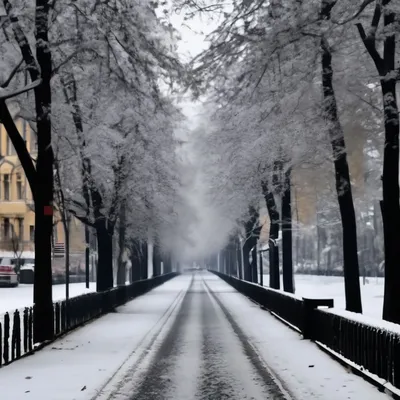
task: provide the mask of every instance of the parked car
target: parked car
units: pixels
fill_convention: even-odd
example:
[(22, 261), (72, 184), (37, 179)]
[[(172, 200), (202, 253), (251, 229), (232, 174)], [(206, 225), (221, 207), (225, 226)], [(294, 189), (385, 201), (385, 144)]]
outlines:
[(12, 259), (8, 258), (2, 258), (1, 262), (0, 263), (0, 285), (2, 286), (6, 286), (17, 287), (19, 282), (18, 280), (18, 276), (15, 270), (14, 266), (12, 262)]
[(34, 266), (34, 259), (30, 260), (26, 259), (29, 261), (33, 261), (33, 262), (25, 262), (21, 268), (20, 267), (19, 275), (19, 279), (21, 284), (33, 284), (34, 282), (34, 272), (35, 264)]

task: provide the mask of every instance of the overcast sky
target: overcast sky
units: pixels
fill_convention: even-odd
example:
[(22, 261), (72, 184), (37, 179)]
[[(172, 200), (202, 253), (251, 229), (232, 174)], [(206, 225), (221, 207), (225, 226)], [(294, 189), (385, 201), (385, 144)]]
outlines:
[[(220, 220), (218, 210), (213, 207), (206, 193), (207, 184), (198, 161), (203, 156), (198, 153), (191, 136), (203, 118), (199, 115), (202, 111), (200, 103), (192, 101), (189, 96), (179, 104), (187, 118), (178, 136), (189, 143), (181, 147), (180, 152), (182, 158), (188, 163), (188, 167), (194, 174), (187, 187), (182, 188), (185, 199), (196, 216), (189, 230), (190, 241), (180, 243), (180, 254), (183, 259), (201, 258), (222, 245), (226, 235), (225, 221)], [(185, 22), (183, 14), (174, 13), (171, 17), (171, 22), (182, 38), (178, 44), (178, 51), (183, 62), (187, 62), (208, 47), (208, 43), (204, 38), (217, 27), (217, 23), (210, 18), (197, 16)]]
[(173, 12), (171, 16), (171, 22), (175, 28), (180, 34), (182, 39), (178, 44), (178, 49), (183, 61), (186, 61), (200, 53), (201, 51), (206, 49), (208, 44), (205, 40), (205, 37), (216, 28), (216, 23), (209, 17), (205, 16), (201, 17), (198, 15), (190, 19), (185, 21), (185, 15), (182, 13)]

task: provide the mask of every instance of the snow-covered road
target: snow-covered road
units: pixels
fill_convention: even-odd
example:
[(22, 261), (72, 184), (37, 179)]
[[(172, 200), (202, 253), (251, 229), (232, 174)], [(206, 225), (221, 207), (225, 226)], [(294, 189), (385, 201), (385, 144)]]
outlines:
[[(136, 380), (134, 375), (132, 380), (133, 384), (131, 398), (136, 400), (163, 399), (179, 400), (196, 399), (210, 400), (219, 399), (241, 400), (250, 399), (285, 399), (279, 387), (270, 374), (264, 367), (248, 342), (247, 338), (236, 324), (232, 324), (222, 310), (210, 292), (201, 276), (196, 275), (183, 301), (174, 323), (162, 342), (145, 375)], [(125, 398), (116, 396), (116, 399)]]
[(311, 342), (306, 340), (213, 274), (203, 271), (177, 277), (104, 316), (74, 331), (31, 356), (0, 369), (1, 399), (8, 400), (180, 400), (243, 400), (247, 399), (260, 400), (339, 400), (387, 400), (391, 398), (362, 379), (350, 373)]

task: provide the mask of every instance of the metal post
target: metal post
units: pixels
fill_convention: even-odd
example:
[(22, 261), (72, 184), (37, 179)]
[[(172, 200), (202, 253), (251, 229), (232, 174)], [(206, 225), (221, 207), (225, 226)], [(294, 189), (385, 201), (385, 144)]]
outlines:
[(85, 240), (86, 244), (85, 253), (85, 266), (86, 284), (86, 288), (89, 288), (89, 250), (90, 242), (89, 229), (87, 225), (85, 225)]

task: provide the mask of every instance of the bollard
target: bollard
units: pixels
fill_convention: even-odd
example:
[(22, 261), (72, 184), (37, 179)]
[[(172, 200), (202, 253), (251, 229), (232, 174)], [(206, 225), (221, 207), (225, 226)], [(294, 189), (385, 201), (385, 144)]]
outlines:
[(323, 307), (333, 308), (334, 304), (334, 299), (312, 299), (303, 297), (303, 324), (302, 331), (304, 339), (315, 340), (316, 338), (316, 327), (314, 321), (314, 311), (319, 307), (325, 306)]

